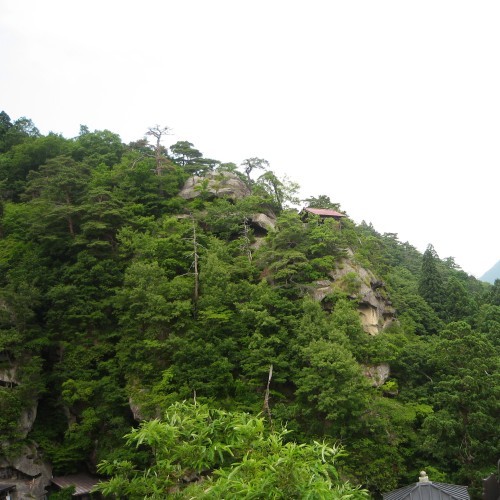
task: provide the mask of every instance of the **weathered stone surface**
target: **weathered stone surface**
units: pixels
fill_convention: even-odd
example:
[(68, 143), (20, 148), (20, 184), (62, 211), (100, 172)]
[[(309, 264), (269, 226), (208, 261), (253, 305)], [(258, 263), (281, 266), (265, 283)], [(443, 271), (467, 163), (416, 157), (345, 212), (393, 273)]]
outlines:
[(19, 431), (23, 437), (21, 438), (25, 438), (31, 430), (36, 419), (38, 406), (38, 401), (34, 401), (32, 405), (22, 411), (20, 416), (19, 425)]
[(45, 498), (46, 488), (50, 483), (52, 475), (52, 470), (50, 465), (42, 460), (35, 445), (25, 445), (18, 456), (10, 459), (2, 459), (0, 462), (0, 469), (6, 472), (10, 472), (10, 477), (2, 477), (2, 481), (16, 486), (16, 498), (23, 499), (38, 499)]
[(372, 335), (376, 335), (393, 323), (395, 319), (395, 311), (385, 298), (378, 294), (372, 292), (364, 295), (359, 302), (358, 308), (363, 326), (366, 332)]
[(372, 305), (362, 303), (358, 305), (358, 310), (360, 314), (361, 322), (366, 333), (373, 335), (377, 335), (379, 332), (379, 320), (378, 309), (375, 307), (370, 306)]
[(394, 321), (395, 311), (388, 299), (383, 296), (383, 283), (370, 271), (354, 263), (352, 257), (352, 252), (349, 252), (349, 257), (343, 260), (339, 268), (329, 273), (334, 280), (338, 280), (349, 273), (354, 273), (360, 278), (360, 287), (356, 297), (361, 320), (365, 332), (371, 335), (376, 335), (386, 328)]
[(253, 215), (251, 220), (252, 224), (266, 231), (274, 230), (276, 222), (276, 218), (277, 217), (262, 213)]
[(322, 301), (326, 296), (332, 292), (332, 281), (328, 280), (319, 280), (315, 282), (315, 286), (312, 291), (312, 296), (314, 300), (318, 301)]
[(358, 301), (358, 309), (362, 325), (365, 332), (371, 335), (376, 335), (389, 326), (395, 319), (395, 311), (388, 299), (383, 296), (384, 284), (376, 278), (372, 272), (354, 263), (353, 258), (353, 254), (349, 251), (349, 257), (341, 261), (338, 267), (329, 273), (331, 280), (321, 280), (316, 282), (311, 292), (312, 297), (316, 300), (321, 301), (328, 295), (338, 288), (342, 289), (342, 279), (350, 273), (354, 273), (359, 280), (359, 288), (356, 293), (351, 295), (352, 300)]
[(362, 365), (364, 375), (369, 379), (373, 387), (379, 387), (385, 384), (391, 373), (391, 369), (387, 363), (382, 363), (379, 365)]
[(2, 368), (0, 370), (0, 381), (1, 385), (8, 386), (12, 387), (19, 384), (19, 381), (17, 375), (17, 366), (13, 365), (8, 367)]
[(20, 384), (19, 375), (19, 363), (12, 359), (10, 355), (7, 352), (0, 350), (0, 385), (7, 387), (12, 387), (16, 386)]
[(235, 174), (230, 172), (219, 173), (215, 172), (211, 172), (202, 177), (194, 176), (189, 178), (186, 182), (179, 194), (182, 198), (189, 199), (193, 199), (200, 196), (202, 191), (207, 192), (216, 197), (226, 197), (234, 200), (243, 198), (252, 194), (246, 183)]
[(144, 416), (141, 410), (141, 409), (140, 405), (133, 400), (132, 396), (130, 396), (129, 399), (129, 407), (132, 413), (134, 419), (138, 422), (144, 420)]

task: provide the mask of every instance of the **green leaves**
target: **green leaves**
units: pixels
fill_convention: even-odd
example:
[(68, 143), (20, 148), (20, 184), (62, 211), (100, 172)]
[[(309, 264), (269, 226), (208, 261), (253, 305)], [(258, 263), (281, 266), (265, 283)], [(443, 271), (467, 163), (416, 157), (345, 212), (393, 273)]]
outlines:
[(148, 463), (139, 468), (129, 461), (112, 463), (105, 461), (99, 465), (99, 473), (112, 475), (110, 480), (100, 484), (97, 489), (107, 495), (159, 498), (168, 494), (178, 498), (191, 498), (205, 496), (212, 498), (315, 498), (367, 498), (366, 493), (340, 480), (335, 461), (344, 454), (341, 447), (318, 442), (311, 445), (283, 441), (287, 431), (267, 432), (263, 419), (246, 414), (213, 409), (207, 406), (184, 403), (176, 403), (168, 408), (162, 421), (156, 419), (142, 424), (126, 436), (128, 446), (149, 448), (151, 452)]
[(361, 373), (361, 369), (351, 354), (344, 346), (321, 339), (313, 341), (301, 351), (304, 366), (296, 378), (297, 389), (296, 394), (310, 402), (331, 424), (334, 428), (334, 435), (342, 436), (366, 408), (368, 391), (368, 383)]
[[(392, 233), (380, 234), (370, 225), (310, 217), (305, 223), (293, 208), (297, 186), (267, 170), (265, 159), (248, 158), (239, 174), (234, 164), (223, 165), (199, 183), (203, 196), (192, 202), (176, 196), (189, 175), (212, 171), (219, 162), (206, 159), (186, 140), (166, 148), (160, 143), (169, 129), (151, 128), (156, 145), (141, 141), (126, 147), (113, 132), (83, 129), (76, 139), (40, 134), (28, 119), (13, 123), (5, 113), (0, 115), (0, 360), (0, 427), (7, 440), (19, 437), (19, 416), (39, 398), (37, 420), (31, 435), (60, 472), (77, 469), (82, 462), (107, 457), (102, 472), (115, 474), (103, 490), (123, 498), (161, 498), (187, 495), (222, 498), (319, 498), (360, 494), (339, 482), (334, 460), (341, 456), (335, 446), (292, 443), (284, 432), (267, 433), (263, 419), (232, 413), (229, 409), (261, 410), (271, 364), (274, 369), (269, 389), (269, 413), (277, 429), (282, 419), (298, 432), (302, 442), (328, 435), (345, 441), (351, 455), (341, 458), (350, 473), (375, 491), (397, 487), (398, 481), (410, 479), (412, 468), (433, 465), (449, 477), (469, 481), (498, 457), (497, 436), (500, 281), (491, 287), (469, 277), (449, 259), (441, 261), (431, 246), (424, 255)], [(368, 339), (360, 324), (358, 306), (370, 284), (373, 297), (391, 301), (398, 320), (378, 337)], [(208, 196), (207, 183), (218, 192), (227, 170), (247, 181), (253, 194), (239, 200)], [(128, 434), (129, 446), (117, 448), (117, 438), (142, 417), (158, 418), (168, 406), (170, 415)], [(386, 370), (389, 379), (380, 387), (371, 387), (359, 362)], [(339, 279), (333, 271), (344, 263), (376, 272), (377, 284), (352, 272)], [(192, 398), (228, 409), (192, 408), (173, 402)], [(320, 303), (307, 297), (322, 285), (335, 291)], [(308, 199), (310, 206), (339, 208), (326, 195)], [(9, 387), (12, 369), (22, 383)], [(249, 179), (258, 170), (263, 174), (256, 181)]]
[(418, 289), (419, 293), (426, 301), (438, 314), (442, 313), (445, 296), (443, 278), (438, 266), (438, 257), (432, 245), (429, 245), (424, 253), (422, 261), (422, 266)]

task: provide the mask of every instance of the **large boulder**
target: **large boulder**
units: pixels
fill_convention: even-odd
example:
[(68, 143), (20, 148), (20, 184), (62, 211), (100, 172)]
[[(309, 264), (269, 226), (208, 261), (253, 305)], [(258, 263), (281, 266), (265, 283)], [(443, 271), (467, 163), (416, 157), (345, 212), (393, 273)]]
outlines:
[(390, 365), (386, 363), (382, 363), (377, 365), (362, 365), (364, 375), (368, 378), (370, 382), (373, 387), (381, 387), (388, 379), (390, 375)]
[(35, 445), (25, 445), (15, 457), (0, 459), (0, 474), (2, 478), (2, 482), (15, 485), (14, 498), (25, 499), (38, 499), (45, 498), (46, 492), (46, 488), (50, 483), (52, 472), (51, 466), (41, 458)]
[(199, 197), (203, 193), (207, 193), (214, 197), (225, 197), (233, 200), (240, 199), (250, 195), (251, 191), (245, 182), (237, 175), (231, 172), (208, 172), (204, 177), (193, 176), (188, 179), (178, 195), (186, 199), (193, 199)]
[(6, 367), (0, 368), (0, 385), (6, 387), (13, 387), (19, 385), (18, 372), (18, 365), (10, 365)]
[(257, 230), (266, 233), (270, 231), (275, 229), (276, 221), (276, 215), (272, 214), (257, 213), (252, 216), (251, 221), (251, 225)]

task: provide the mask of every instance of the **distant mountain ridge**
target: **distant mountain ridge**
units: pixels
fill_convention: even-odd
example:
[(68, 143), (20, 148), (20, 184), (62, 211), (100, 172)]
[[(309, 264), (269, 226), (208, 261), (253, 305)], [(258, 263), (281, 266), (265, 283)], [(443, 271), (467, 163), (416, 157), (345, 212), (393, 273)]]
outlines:
[(480, 277), (480, 280), (483, 281), (493, 284), (496, 279), (500, 279), (500, 259), (494, 266)]

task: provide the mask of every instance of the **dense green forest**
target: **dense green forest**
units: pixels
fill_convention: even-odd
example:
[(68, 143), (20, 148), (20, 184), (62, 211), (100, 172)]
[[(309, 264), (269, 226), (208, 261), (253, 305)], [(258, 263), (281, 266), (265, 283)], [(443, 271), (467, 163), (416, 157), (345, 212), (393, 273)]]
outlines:
[[(120, 498), (163, 498), (167, 490), (180, 497), (203, 496), (199, 478), (204, 477), (214, 498), (265, 497), (268, 492), (294, 486), (282, 498), (307, 498), (303, 485), (315, 476), (309, 498), (324, 498), (323, 492), (335, 487), (336, 495), (373, 496), (416, 481), (419, 471), (425, 469), (432, 480), (462, 484), (477, 498), (481, 479), (493, 470), (499, 457), (500, 345), (500, 279), (491, 286), (465, 274), (451, 258), (441, 260), (431, 245), (423, 255), (395, 234), (379, 234), (371, 224), (356, 224), (348, 218), (324, 218), (296, 210), (298, 186), (275, 175), (265, 160), (251, 157), (239, 166), (206, 158), (187, 140), (166, 147), (166, 128), (152, 127), (142, 139), (127, 145), (112, 131), (91, 131), (83, 125), (77, 138), (41, 134), (29, 119), (11, 120), (5, 112), (0, 113), (0, 458), (8, 464), (30, 444), (58, 475), (86, 469), (112, 478), (103, 490)], [(305, 206), (342, 211), (341, 207), (325, 195), (305, 200)], [(362, 309), (383, 312), (370, 332), (363, 320)], [(206, 429), (206, 442), (180, 446)], [(27, 412), (35, 415), (29, 425), (21, 425)], [(146, 478), (154, 470), (155, 481)]]

